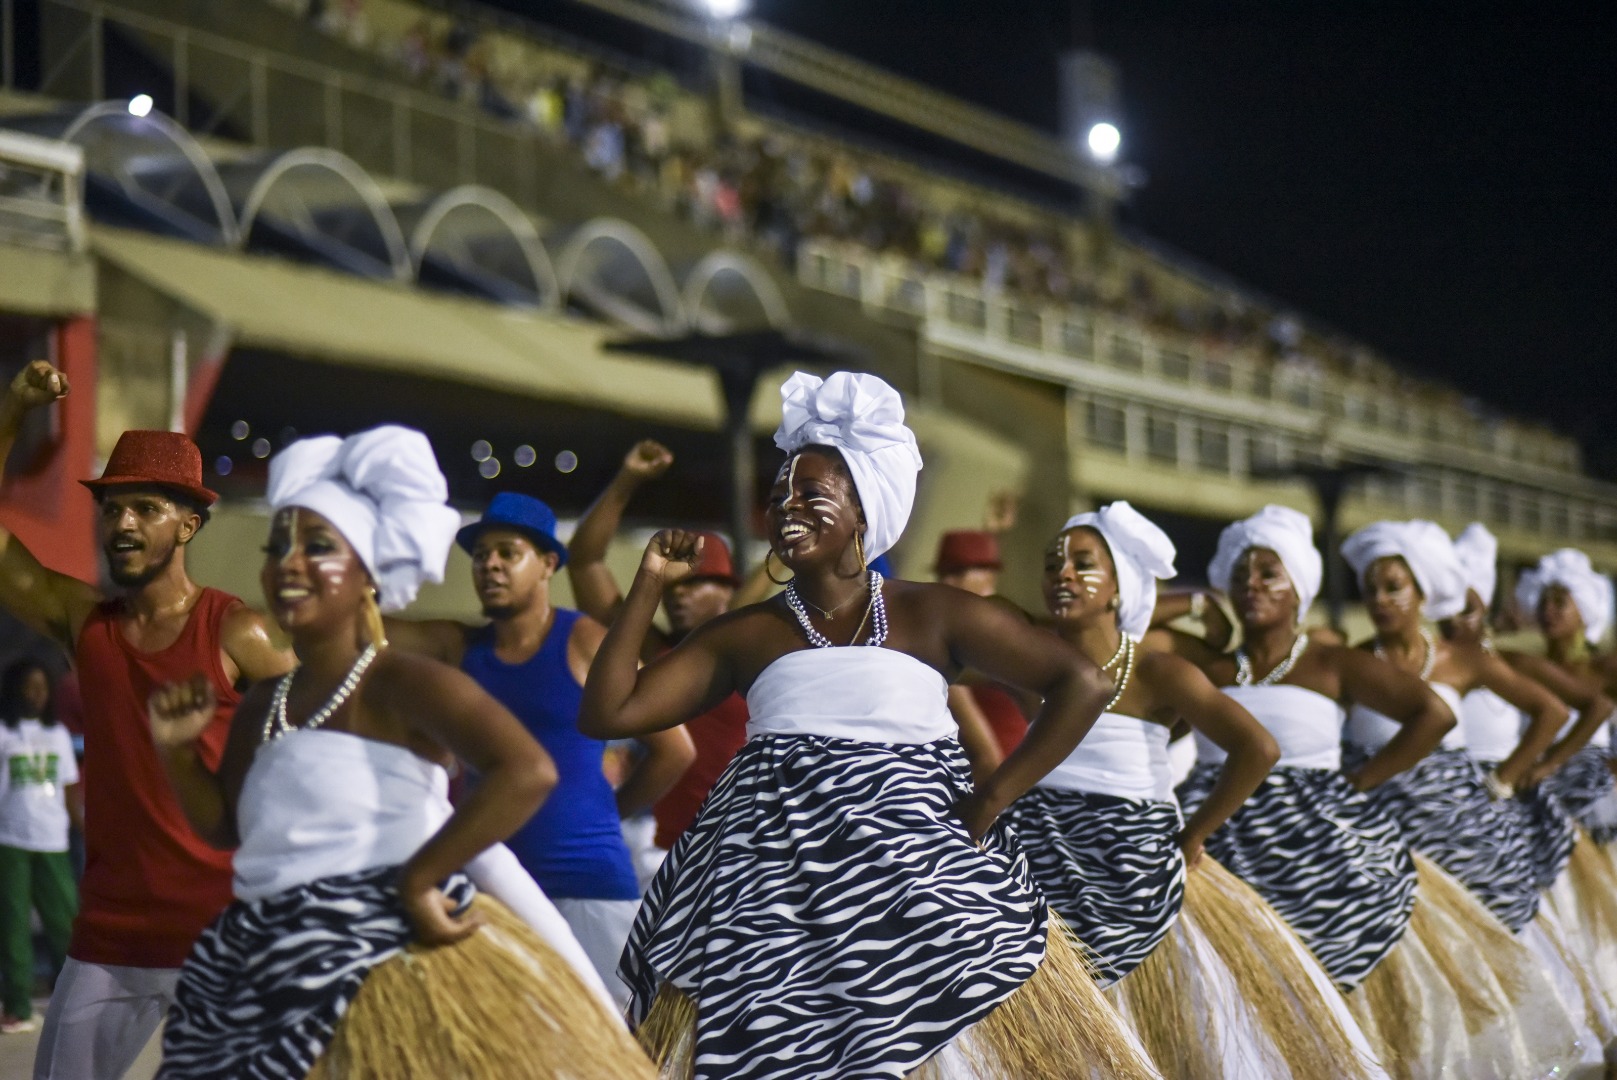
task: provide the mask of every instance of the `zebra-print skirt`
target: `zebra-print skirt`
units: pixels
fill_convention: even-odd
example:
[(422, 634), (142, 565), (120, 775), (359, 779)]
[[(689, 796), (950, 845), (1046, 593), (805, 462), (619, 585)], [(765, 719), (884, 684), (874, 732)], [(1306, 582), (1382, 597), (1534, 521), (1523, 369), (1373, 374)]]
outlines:
[(620, 973), (633, 992), (632, 1013), (643, 1020), (662, 982), (670, 983), (697, 1003), (695, 1077), (734, 1080), (788, 1080), (814, 1075), (899, 1080), (1000, 1004), (1035, 973), (1044, 956), (1049, 912), (1016, 839), (999, 823), (976, 845), (951, 809), (971, 790), (967, 760), (954, 740), (917, 745), (869, 743), (805, 735), (752, 737), (721, 776), (690, 829), (675, 844), (650, 887), (623, 956)]
[(1185, 867), (1178, 840), (1182, 825), (1176, 802), (1135, 800), (1100, 794), (1035, 787), (1012, 805), (1005, 817), (1027, 853), (1035, 879), (1058, 914), (1062, 916), (1090, 952), (1102, 986), (1108, 986), (1125, 977), (1151, 954), (1176, 921), (1184, 901)]
[[(164, 1029), (161, 1080), (228, 1077), (254, 1080), (306, 1076), (322, 1053), (370, 971), (404, 949), (413, 933), (396, 890), (397, 865), (322, 879), (255, 901), (234, 901), (201, 935), (184, 964)], [(464, 876), (456, 874), (441, 888), (464, 911), (476, 891)]]
[[(1357, 986), (1404, 935), (1414, 908), (1416, 883), (1414, 862), (1396, 822), (1375, 808), (1336, 771), (1280, 766), (1273, 769), (1250, 799), (1206, 841), (1205, 851), (1252, 886), (1286, 920), (1344, 993)], [(1177, 791), (1186, 814), (1193, 813), (1212, 791), (1220, 766), (1199, 764)]]
[[(1535, 889), (1542, 893), (1551, 888), (1568, 866), (1576, 839), (1576, 825), (1557, 799), (1542, 785), (1519, 791), (1499, 804), (1516, 817), (1519, 828), (1530, 838), (1526, 857)], [(1494, 771), (1501, 762), (1484, 761), (1477, 764), (1486, 772)]]
[(1611, 752), (1603, 747), (1585, 746), (1564, 766), (1545, 781), (1542, 786), (1578, 824), (1582, 826), (1598, 844), (1605, 845), (1617, 840), (1617, 781), (1609, 767)]
[[(1488, 791), (1482, 770), (1466, 751), (1438, 749), (1408, 769), (1365, 793), (1371, 804), (1398, 822), (1410, 847), (1428, 857), (1464, 885), (1514, 934), (1525, 928), (1537, 913), (1541, 895), (1533, 873), (1534, 839), (1509, 801), (1495, 800)], [(1369, 759), (1370, 753), (1353, 743), (1343, 743), (1343, 769), (1349, 772)]]

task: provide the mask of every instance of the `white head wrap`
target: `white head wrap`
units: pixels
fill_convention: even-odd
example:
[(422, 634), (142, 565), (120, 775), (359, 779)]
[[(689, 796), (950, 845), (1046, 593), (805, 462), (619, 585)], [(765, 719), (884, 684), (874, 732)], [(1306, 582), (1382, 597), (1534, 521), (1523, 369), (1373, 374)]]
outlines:
[(904, 423), (904, 407), (899, 394), (878, 376), (838, 371), (824, 380), (798, 371), (782, 385), (783, 420), (775, 436), (776, 445), (789, 454), (808, 445), (828, 445), (839, 450), (847, 466), (862, 507), (866, 526), (863, 544), (867, 559), (874, 559), (894, 546), (906, 525), (914, 503), (917, 475), (922, 463), (913, 432)]
[(1424, 599), (1423, 612), (1433, 620), (1448, 619), (1464, 610), (1467, 585), (1462, 565), (1447, 532), (1430, 520), (1377, 521), (1356, 531), (1342, 544), (1341, 552), (1362, 585), (1370, 568), (1378, 559), (1395, 556), (1404, 559)]
[(1174, 578), (1176, 549), (1169, 537), (1156, 525), (1124, 501), (1117, 501), (1091, 513), (1079, 514), (1069, 519), (1063, 527), (1063, 533), (1077, 527), (1090, 527), (1100, 534), (1109, 548), (1116, 570), (1119, 604), (1117, 613), (1120, 630), (1129, 637), (1141, 639), (1149, 628), (1157, 597), (1157, 580)]
[(1455, 541), (1454, 545), (1465, 575), (1467, 587), (1476, 591), (1486, 608), (1492, 605), (1497, 584), (1498, 540), (1482, 523), (1471, 523)]
[(1323, 559), (1313, 543), (1311, 522), (1307, 515), (1288, 507), (1270, 504), (1251, 517), (1231, 524), (1221, 532), (1215, 554), (1209, 565), (1209, 583), (1216, 588), (1228, 590), (1236, 563), (1247, 550), (1257, 548), (1271, 550), (1278, 556), (1298, 595), (1298, 619), (1302, 619), (1311, 607), (1321, 588), (1323, 575)]
[(1544, 556), (1534, 568), (1523, 572), (1518, 579), (1516, 594), (1517, 604), (1523, 614), (1530, 617), (1536, 614), (1544, 591), (1550, 585), (1558, 585), (1566, 589), (1584, 621), (1586, 637), (1590, 644), (1598, 643), (1610, 627), (1613, 614), (1613, 586), (1610, 578), (1594, 570), (1587, 555), (1579, 549), (1565, 548)]
[(442, 582), (448, 553), (460, 523), (459, 515), (446, 505), (447, 486), (426, 436), (416, 430), (390, 424), (342, 439), (326, 436), (297, 440), (275, 456), (270, 465), (267, 498), (274, 510), (295, 506), (320, 513), (347, 539), (376, 582), (379, 608), (395, 612), (411, 604), (424, 581)]

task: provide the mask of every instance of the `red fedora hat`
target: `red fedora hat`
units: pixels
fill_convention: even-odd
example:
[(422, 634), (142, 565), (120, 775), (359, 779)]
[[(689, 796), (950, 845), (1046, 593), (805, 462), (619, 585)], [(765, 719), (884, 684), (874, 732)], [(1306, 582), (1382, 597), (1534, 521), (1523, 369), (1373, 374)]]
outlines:
[(205, 506), (211, 506), (219, 496), (202, 485), (202, 464), (200, 451), (192, 440), (182, 433), (150, 430), (128, 430), (120, 436), (100, 478), (80, 482), (94, 492), (113, 486), (155, 487), (181, 493)]
[(698, 534), (704, 538), (703, 549), (696, 565), (689, 577), (693, 579), (721, 580), (733, 584), (741, 584), (736, 574), (730, 550), (723, 538), (716, 533), (704, 530)]
[(957, 530), (944, 533), (940, 540), (934, 569), (939, 574), (958, 572), (975, 568), (1001, 569), (1002, 565), (998, 542), (995, 534), (982, 530)]

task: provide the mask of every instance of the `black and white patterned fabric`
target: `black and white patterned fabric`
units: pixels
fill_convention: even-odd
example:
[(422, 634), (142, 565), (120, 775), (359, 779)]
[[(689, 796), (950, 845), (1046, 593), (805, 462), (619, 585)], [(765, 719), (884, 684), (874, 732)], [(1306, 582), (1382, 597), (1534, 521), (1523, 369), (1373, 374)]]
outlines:
[(1185, 866), (1178, 840), (1182, 825), (1177, 803), (1123, 798), (1104, 794), (1036, 787), (1013, 804), (1005, 817), (1027, 853), (1034, 877), (1051, 904), (1089, 950), (1103, 987), (1123, 978), (1148, 957), (1174, 925), (1184, 902)]
[[(253, 1080), (305, 1076), (325, 1050), (348, 1007), (371, 970), (403, 950), (413, 933), (395, 887), (399, 867), (392, 866), (318, 880), (259, 900), (233, 902), (198, 939), (182, 970), (164, 1032), (161, 1080), (185, 1080), (226, 1077)], [(475, 891), (466, 877), (456, 874), (442, 888), (461, 912), (470, 904)]]
[[(1371, 804), (1398, 822), (1410, 847), (1428, 857), (1463, 884), (1513, 933), (1523, 930), (1537, 914), (1541, 893), (1534, 874), (1534, 839), (1510, 800), (1495, 800), (1488, 791), (1482, 770), (1464, 749), (1438, 749), (1405, 771), (1365, 793)], [(1343, 765), (1345, 772), (1358, 768), (1371, 757), (1362, 747), (1344, 742)]]
[[(1344, 993), (1357, 986), (1403, 936), (1413, 911), (1416, 885), (1415, 865), (1396, 822), (1370, 804), (1338, 771), (1281, 765), (1273, 770), (1246, 803), (1206, 841), (1205, 851), (1248, 883), (1286, 920)], [(1193, 813), (1210, 794), (1221, 766), (1198, 764), (1177, 791), (1184, 812)]]
[(1617, 840), (1617, 780), (1610, 769), (1611, 751), (1605, 747), (1585, 746), (1564, 766), (1544, 782), (1543, 787), (1577, 823), (1583, 827), (1598, 844), (1605, 845)]
[(967, 761), (955, 740), (916, 744), (870, 743), (812, 735), (755, 735), (725, 770), (691, 828), (676, 843), (650, 887), (619, 968), (633, 992), (632, 1011), (642, 1020), (662, 983), (669, 982), (697, 1003), (696, 1080), (794, 1080), (811, 1076), (899, 1080), (1002, 1002), (1034, 974), (1044, 955), (1049, 912), (1019, 845), (1001, 823), (976, 845), (951, 810), (971, 789)]

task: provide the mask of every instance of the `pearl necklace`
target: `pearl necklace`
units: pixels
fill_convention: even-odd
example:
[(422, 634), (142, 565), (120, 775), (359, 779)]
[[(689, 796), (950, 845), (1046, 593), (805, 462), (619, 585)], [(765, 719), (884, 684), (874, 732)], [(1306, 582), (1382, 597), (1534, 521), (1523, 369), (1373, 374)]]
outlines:
[(1250, 658), (1243, 648), (1236, 653), (1237, 668), (1236, 686), (1271, 686), (1277, 684), (1288, 675), (1309, 644), (1306, 632), (1299, 632), (1291, 651), (1285, 659), (1260, 680), (1255, 680), (1254, 673)]
[(1116, 668), (1120, 671), (1116, 684), (1116, 691), (1108, 703), (1104, 711), (1111, 712), (1120, 701), (1130, 682), (1135, 661), (1135, 642), (1129, 635), (1123, 634), (1118, 650), (1111, 659), (1101, 666), (1102, 672), (1108, 672)]
[[(873, 623), (871, 635), (864, 644), (871, 646), (883, 645), (888, 632), (888, 624), (882, 587), (883, 579), (879, 572), (872, 570), (867, 572), (870, 597), (865, 616)], [(818, 648), (834, 647), (834, 643), (812, 625), (794, 579), (785, 589), (786, 602), (796, 617), (810, 644)], [(856, 645), (865, 625), (863, 621), (849, 645)]]
[[(1419, 633), (1425, 644), (1425, 656), (1419, 676), (1422, 682), (1428, 682), (1435, 666), (1437, 651), (1436, 641), (1430, 631), (1423, 627)], [(1378, 639), (1374, 647), (1374, 655), (1381, 660), (1387, 660), (1382, 644)]]
[(277, 681), (268, 715), (265, 721), (262, 738), (262, 743), (268, 743), (294, 730), (312, 730), (320, 728), (351, 697), (365, 672), (380, 653), (373, 642), (358, 657), (341, 683), (325, 703), (313, 712), (299, 728), (289, 724), (287, 713), (287, 701), (295, 672), (289, 672)]

